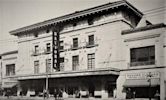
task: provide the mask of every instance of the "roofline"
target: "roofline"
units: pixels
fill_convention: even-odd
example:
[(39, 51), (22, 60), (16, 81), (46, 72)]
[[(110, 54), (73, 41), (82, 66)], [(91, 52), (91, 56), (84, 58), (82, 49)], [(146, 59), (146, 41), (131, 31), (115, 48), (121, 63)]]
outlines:
[(144, 31), (154, 29), (166, 27), (166, 25), (163, 23), (158, 23), (160, 24), (148, 25), (146, 26), (133, 29), (126, 30), (122, 31), (122, 33), (120, 34), (124, 35), (136, 32)]
[(119, 0), (121, 1), (117, 1), (115, 2), (109, 3), (94, 7), (80, 11), (77, 11), (73, 13), (62, 16), (48, 20), (34, 24), (20, 28), (19, 28), (15, 30), (10, 31), (9, 33), (13, 35), (18, 35), (16, 34), (21, 33), (23, 32), (32, 30), (45, 27), (52, 25), (54, 25), (61, 22), (69, 20), (75, 18), (85, 16), (89, 14), (93, 14), (98, 12), (101, 11), (108, 10), (108, 9), (124, 5), (125, 6), (129, 7), (132, 10), (139, 16), (142, 17), (143, 13), (137, 9), (128, 2), (125, 0)]
[(5, 52), (1, 54), (0, 55), (1, 56), (12, 54), (18, 53), (18, 50), (13, 50), (15, 51), (11, 51)]

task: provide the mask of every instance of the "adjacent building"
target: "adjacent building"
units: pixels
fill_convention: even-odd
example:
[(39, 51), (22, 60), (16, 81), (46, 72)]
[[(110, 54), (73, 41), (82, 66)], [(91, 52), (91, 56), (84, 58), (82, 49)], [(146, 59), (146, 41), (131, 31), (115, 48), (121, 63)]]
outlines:
[[(162, 24), (156, 24), (154, 25), (150, 24), (152, 25), (141, 26), (137, 28), (122, 31), (122, 37), (124, 41), (125, 47), (126, 57), (126, 69), (122, 69), (118, 78), (117, 83), (118, 90), (119, 92), (125, 90), (125, 94), (126, 96), (126, 91), (131, 91), (133, 94), (135, 91), (135, 97), (138, 98), (154, 98), (157, 91), (161, 94), (160, 95), (161, 100), (164, 100), (166, 94), (165, 71), (165, 44), (164, 39), (165, 41), (165, 31), (166, 25)], [(122, 94), (119, 96), (123, 96), (123, 91)]]
[[(146, 98), (153, 97), (157, 90), (161, 93), (161, 99), (165, 98), (166, 89), (165, 66), (165, 24), (152, 24), (148, 21), (144, 20), (142, 12), (141, 12), (126, 1), (122, 0), (87, 9), (52, 19), (14, 30), (9, 33), (18, 37), (18, 48), (15, 71), (11, 76), (7, 75), (7, 71), (3, 76), (2, 88), (4, 86), (5, 81), (17, 80), (17, 94), (19, 94), (21, 90), (23, 94), (28, 96), (33, 95), (40, 95), (44, 89), (48, 89), (50, 94), (53, 94), (55, 88), (56, 89), (62, 91), (62, 98), (75, 97), (113, 98), (111, 97), (115, 96), (122, 99), (128, 97), (129, 91), (132, 97), (141, 98)], [(4, 64), (3, 69), (6, 65), (6, 71), (8, 64)], [(142, 94), (142, 91), (147, 91), (146, 93)]]
[[(17, 91), (17, 84), (18, 80), (17, 82), (17, 77), (12, 77), (16, 75), (16, 72), (19, 70), (16, 70), (16, 66), (18, 62), (17, 63), (18, 59), (17, 61), (18, 53), (18, 51), (16, 50), (14, 51), (12, 51), (6, 52), (2, 54), (1, 55), (1, 74), (0, 72), (1, 76), (1, 85), (2, 83), (1, 89), (5, 91), (10, 88), (11, 88), (12, 91), (11, 91), (13, 95), (16, 95)], [(1, 95), (3, 95), (2, 93)], [(5, 96), (5, 93), (4, 94)]]

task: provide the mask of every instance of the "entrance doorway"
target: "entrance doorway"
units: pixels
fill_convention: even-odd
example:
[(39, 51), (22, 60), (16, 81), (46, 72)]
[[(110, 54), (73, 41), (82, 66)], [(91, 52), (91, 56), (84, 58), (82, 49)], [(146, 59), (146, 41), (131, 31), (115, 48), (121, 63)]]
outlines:
[(88, 88), (89, 92), (89, 96), (91, 97), (95, 97), (94, 96), (95, 87), (93, 83), (89, 83), (89, 90)]
[(113, 97), (114, 95), (114, 91), (116, 88), (116, 83), (114, 82), (109, 82), (111, 83), (107, 83), (107, 87), (106, 85), (108, 93), (108, 97)]

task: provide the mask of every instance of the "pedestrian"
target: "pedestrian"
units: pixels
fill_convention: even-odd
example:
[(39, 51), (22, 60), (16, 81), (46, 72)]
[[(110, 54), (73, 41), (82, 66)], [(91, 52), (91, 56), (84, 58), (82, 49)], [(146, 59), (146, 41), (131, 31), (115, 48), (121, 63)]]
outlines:
[(155, 96), (156, 100), (160, 100), (160, 95), (158, 90), (157, 90), (154, 96)]
[(56, 89), (54, 89), (54, 96), (55, 100), (57, 100), (57, 97), (58, 93)]
[(58, 95), (61, 99), (62, 97), (63, 91), (60, 89)]
[(43, 94), (44, 100), (47, 96), (47, 90), (45, 88), (43, 91)]
[(23, 94), (22, 89), (20, 92), (20, 95), (22, 98)]
[(113, 92), (113, 97), (116, 98), (117, 93), (117, 89), (115, 88)]
[(132, 97), (132, 93), (130, 88), (128, 88), (126, 92), (126, 99), (131, 99)]
[(9, 98), (11, 93), (9, 92), (11, 92), (10, 89), (7, 89), (6, 94), (7, 98)]

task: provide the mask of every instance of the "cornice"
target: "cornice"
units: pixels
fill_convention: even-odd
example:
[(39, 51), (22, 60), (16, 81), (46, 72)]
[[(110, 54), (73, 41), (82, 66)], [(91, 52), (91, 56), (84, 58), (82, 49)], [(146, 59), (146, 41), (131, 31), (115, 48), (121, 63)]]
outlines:
[(144, 31), (151, 30), (159, 28), (163, 28), (166, 27), (166, 25), (163, 23), (158, 23), (160, 24), (148, 25), (146, 26), (133, 29), (126, 30), (122, 31), (122, 35), (124, 35), (138, 32)]
[(41, 22), (28, 26), (21, 28), (11, 31), (10, 30), (10, 34), (15, 35), (19, 35), (17, 34), (22, 33), (27, 31), (31, 31), (33, 30), (45, 28), (57, 25), (59, 23), (71, 20), (78, 18), (79, 18), (91, 15), (92, 14), (100, 13), (100, 12), (109, 10), (115, 8), (117, 9), (117, 7), (122, 6), (126, 6), (130, 9), (134, 11), (135, 13), (136, 14), (141, 17), (142, 17), (143, 14), (137, 9), (134, 7), (129, 3), (125, 0), (120, 0), (122, 1), (118, 1), (110, 3), (109, 3), (95, 7), (87, 9), (81, 11), (77, 11), (73, 13), (66, 15), (62, 16), (52, 19)]

